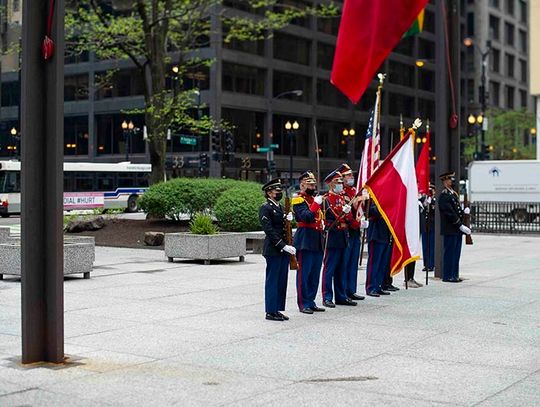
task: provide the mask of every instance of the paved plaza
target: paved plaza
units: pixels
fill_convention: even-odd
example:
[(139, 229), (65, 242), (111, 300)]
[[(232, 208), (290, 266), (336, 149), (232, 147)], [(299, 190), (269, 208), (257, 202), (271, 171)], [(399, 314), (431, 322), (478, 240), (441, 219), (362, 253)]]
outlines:
[[(0, 406), (170, 406), (252, 406), (391, 405), (424, 406), (448, 405), (471, 406), (540, 406), (540, 237), (476, 235), (474, 246), (464, 246), (461, 284), (449, 284), (433, 279), (427, 288), (402, 290), (385, 298), (368, 298), (356, 307), (340, 307), (315, 315), (300, 314), (296, 308), (294, 274), (290, 273), (287, 309), (291, 321), (273, 322), (264, 320), (263, 297), (264, 259), (259, 255), (247, 255), (245, 263), (226, 261), (207, 266), (192, 262), (168, 263), (160, 250), (135, 250), (97, 247), (95, 271), (89, 281), (74, 277), (65, 281), (65, 350), (70, 359), (66, 366), (20, 366), (20, 282), (10, 278), (0, 282)], [(395, 279), (402, 288), (402, 274)]]

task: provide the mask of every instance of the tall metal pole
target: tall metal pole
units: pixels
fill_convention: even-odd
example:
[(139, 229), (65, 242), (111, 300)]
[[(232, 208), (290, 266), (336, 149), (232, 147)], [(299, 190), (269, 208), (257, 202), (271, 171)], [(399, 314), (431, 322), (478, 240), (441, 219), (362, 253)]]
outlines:
[(289, 188), (293, 189), (292, 188), (293, 184), (293, 174), (292, 176), (293, 168), (293, 130), (288, 130), (289, 140)]
[(55, 0), (54, 5), (54, 14), (50, 36), (55, 42), (54, 56), (47, 60), (42, 57), (41, 46), (47, 31), (50, 1), (34, 0), (24, 0), (23, 5), (23, 39), (21, 120), (22, 146), (22, 240), (22, 363), (42, 362), (63, 363), (64, 355), (63, 244), (62, 218), (63, 214), (63, 143), (64, 33), (64, 0)]

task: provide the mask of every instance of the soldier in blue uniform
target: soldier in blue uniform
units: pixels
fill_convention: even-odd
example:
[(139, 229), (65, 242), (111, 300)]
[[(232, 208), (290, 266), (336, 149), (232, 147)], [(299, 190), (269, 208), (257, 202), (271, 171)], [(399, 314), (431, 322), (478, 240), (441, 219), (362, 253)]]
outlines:
[(285, 214), (283, 208), (279, 203), (283, 196), (281, 179), (274, 179), (265, 184), (262, 188), (266, 196), (267, 200), (261, 207), (259, 211), (259, 220), (263, 230), (266, 235), (263, 250), (263, 255), (266, 260), (265, 301), (266, 319), (274, 321), (282, 321), (290, 319), (280, 312), (285, 310), (285, 304), (290, 255), (295, 255), (296, 251), (294, 247), (286, 244), (285, 237), (285, 220), (293, 220), (293, 213)]
[(383, 285), (386, 277), (389, 273), (392, 248), (392, 235), (386, 223), (375, 204), (371, 203), (368, 211), (369, 221), (369, 225), (367, 233), (368, 249), (368, 261), (366, 269), (366, 295), (374, 297), (378, 297), (382, 295), (390, 295), (389, 291), (383, 290)]
[[(347, 297), (344, 281), (344, 277), (346, 270), (345, 254), (348, 244), (348, 221), (351, 217), (351, 206), (347, 205), (343, 197), (343, 181), (342, 174), (337, 171), (334, 171), (326, 177), (325, 181), (329, 186), (329, 192), (325, 196), (322, 208), (325, 220), (326, 235), (325, 238), (325, 250), (323, 264), (322, 288), (323, 304), (325, 307), (334, 308), (336, 304), (354, 306), (358, 303)], [(335, 293), (335, 303), (332, 301), (334, 294), (332, 287), (332, 282)]]
[(435, 208), (436, 204), (435, 189), (435, 185), (429, 183), (429, 194), (421, 197), (420, 201), (422, 204), (422, 210), (420, 214), (420, 224), (422, 241), (423, 257), (423, 261), (424, 267), (422, 271), (434, 272), (435, 235)]
[[(463, 234), (470, 234), (472, 230), (463, 224), (463, 216), (465, 213), (461, 206), (458, 193), (453, 188), (455, 180), (455, 172), (446, 172), (439, 176), (443, 184), (444, 188), (439, 196), (438, 201), (441, 225), (441, 234), (443, 237), (443, 263), (442, 278), (444, 282), (458, 283), (462, 281), (459, 277), (459, 262), (461, 251)], [(470, 209), (466, 207), (466, 212)]]
[(324, 225), (323, 214), (320, 208), (324, 197), (317, 195), (317, 180), (312, 172), (308, 171), (299, 176), (300, 188), (300, 194), (292, 200), (292, 206), (297, 224), (297, 229), (294, 238), (294, 245), (297, 250), (298, 269), (297, 274), (297, 301), (300, 312), (308, 314), (325, 311), (325, 309), (316, 306), (315, 299), (318, 288), (323, 255), (323, 245), (324, 239), (323, 235)]

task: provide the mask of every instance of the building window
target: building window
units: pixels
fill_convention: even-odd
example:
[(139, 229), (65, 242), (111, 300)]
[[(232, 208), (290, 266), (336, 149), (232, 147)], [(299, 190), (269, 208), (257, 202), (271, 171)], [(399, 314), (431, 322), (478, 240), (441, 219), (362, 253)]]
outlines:
[(414, 51), (414, 36), (411, 36), (401, 39), (397, 46), (394, 48), (393, 52), (404, 55), (411, 56), (413, 55)]
[(519, 30), (519, 50), (523, 53), (527, 53), (527, 32), (523, 30)]
[(273, 44), (274, 54), (274, 58), (287, 61), (305, 65), (309, 65), (310, 61), (310, 57), (311, 41), (303, 38), (278, 32), (275, 34)]
[(513, 55), (509, 54), (505, 54), (506, 62), (506, 75), (513, 78), (514, 76), (514, 70), (515, 58)]
[(64, 155), (88, 155), (88, 142), (89, 138), (88, 127), (88, 116), (78, 116), (74, 117), (64, 117)]
[(475, 35), (475, 15), (473, 12), (469, 12), (468, 14), (467, 12), (467, 36), (471, 37)]
[(429, 100), (421, 98), (419, 98), (418, 101), (418, 116), (424, 118), (428, 119), (431, 121), (435, 121), (435, 103), (433, 100)]
[[(325, 120), (319, 120), (317, 123), (317, 134), (320, 151), (320, 157), (340, 157), (344, 158), (347, 157), (347, 140), (344, 140), (342, 135), (343, 129), (351, 127), (349, 123), (340, 122)], [(356, 132), (355, 143), (361, 143), (364, 135)]]
[(434, 59), (435, 57), (435, 44), (433, 41), (421, 38), (419, 38), (419, 50), (418, 54), (419, 58), (428, 59)]
[(222, 111), (222, 119), (229, 123), (233, 126), (234, 144), (236, 153), (256, 153), (258, 147), (264, 147), (264, 131), (265, 113), (246, 110), (223, 108)]
[(284, 95), (283, 98), (306, 103), (311, 103), (312, 99), (311, 82), (312, 78), (310, 77), (279, 71), (274, 71), (273, 80), (273, 88), (274, 96), (276, 96), (289, 91), (296, 90), (301, 90), (303, 91), (301, 96), (297, 96), (293, 94)]
[(508, 14), (513, 16), (514, 14), (514, 6), (515, 0), (506, 0), (506, 11)]
[(419, 71), (419, 81), (418, 85), (420, 89), (427, 91), (434, 92), (435, 90), (435, 73), (432, 71), (426, 69), (422, 69), (420, 70)]
[(505, 41), (507, 45), (513, 46), (514, 44), (514, 25), (511, 24), (507, 22), (505, 24)]
[(223, 48), (227, 49), (263, 56), (264, 54), (265, 40), (260, 40), (250, 41), (244, 40), (232, 39), (227, 42), (223, 41)]
[[(145, 152), (145, 142), (143, 139), (143, 127), (144, 123), (142, 115), (108, 114), (96, 115), (97, 147), (97, 155), (105, 155), (120, 154), (125, 155), (128, 143), (129, 143), (129, 154), (140, 154)], [(125, 133), (122, 128), (122, 121), (133, 121), (135, 129), (130, 133)]]
[(292, 115), (274, 115), (273, 120), (273, 132), (272, 143), (280, 145), (275, 154), (284, 155), (289, 155), (290, 149), (290, 140), (286, 131), (285, 126), (286, 122), (288, 121), (292, 123), (296, 120), (299, 124), (299, 128), (293, 135), (293, 148), (292, 152), (294, 156), (308, 156), (309, 146), (309, 138), (311, 126), (309, 119)]
[(510, 86), (506, 86), (506, 104), (508, 109), (514, 109), (514, 91), (515, 91), (514, 87)]
[(64, 101), (77, 101), (88, 100), (88, 74), (83, 74), (84, 75), (65, 76), (64, 91)]
[(18, 106), (20, 102), (20, 88), (18, 80), (17, 82), (3, 82), (1, 85), (1, 106), (3, 107), (14, 106)]
[(489, 5), (494, 8), (500, 8), (500, 4), (499, 0), (489, 0)]
[(496, 82), (491, 81), (490, 84), (490, 92), (491, 104), (496, 107), (500, 107), (500, 84)]
[(519, 61), (520, 67), (520, 80), (525, 83), (527, 83), (527, 61), (523, 60), (521, 60)]
[(527, 98), (528, 99), (527, 95), (527, 91), (520, 89), (522, 90), (519, 90), (520, 95), (521, 107), (523, 108), (527, 108), (528, 104)]
[(426, 31), (430, 33), (435, 33), (435, 18), (434, 13), (428, 10), (425, 10), (424, 17), (424, 31)]
[(265, 92), (265, 86), (266, 70), (254, 67), (229, 63), (224, 62), (223, 65), (222, 76), (223, 74), (223, 90), (232, 92), (250, 94), (259, 95), (263, 96)]
[(349, 106), (349, 102), (347, 98), (334, 86), (326, 79), (317, 79), (317, 104), (322, 105), (328, 106), (345, 108)]
[(107, 72), (96, 73), (96, 84), (97, 88), (96, 95), (96, 99), (99, 100), (109, 98), (137, 96), (144, 94), (144, 86), (143, 79), (137, 70), (132, 69), (115, 72), (111, 74)]
[(401, 115), (401, 114), (405, 117), (413, 117), (414, 113), (414, 97), (389, 92), (388, 98), (391, 100), (389, 111), (390, 115), (397, 116)]
[(413, 66), (394, 61), (389, 61), (389, 83), (410, 87), (414, 87), (414, 74), (415, 74)]
[(331, 17), (327, 18), (317, 18), (317, 30), (328, 35), (337, 36), (339, 30), (340, 18), (338, 17)]
[(475, 81), (472, 79), (468, 79), (467, 82), (467, 100), (470, 102), (474, 102), (475, 98)]
[(492, 39), (498, 41), (500, 38), (500, 20), (497, 16), (490, 15), (489, 18), (489, 33)]
[(527, 19), (528, 13), (528, 6), (526, 1), (520, 0), (519, 0), (520, 16), (520, 21), (525, 24), (527, 24), (528, 18)]
[(224, 0), (223, 2), (223, 6), (230, 8), (231, 8), (253, 14), (264, 15), (264, 7), (251, 7), (253, 6), (249, 2), (242, 0)]
[(500, 72), (500, 51), (497, 49), (493, 48), (491, 51), (490, 60), (490, 67), (493, 72)]
[(332, 45), (320, 42), (318, 42), (317, 47), (317, 67), (328, 70), (332, 69), (333, 60), (335, 49), (336, 48)]
[[(274, 10), (277, 12), (282, 12), (285, 7), (289, 7), (293, 10), (295, 9), (304, 10), (311, 5), (301, 0), (280, 0), (278, 5), (274, 6)], [(311, 19), (309, 15), (308, 15), (304, 17), (295, 18), (291, 20), (290, 24), (300, 26), (306, 28), (311, 28)]]

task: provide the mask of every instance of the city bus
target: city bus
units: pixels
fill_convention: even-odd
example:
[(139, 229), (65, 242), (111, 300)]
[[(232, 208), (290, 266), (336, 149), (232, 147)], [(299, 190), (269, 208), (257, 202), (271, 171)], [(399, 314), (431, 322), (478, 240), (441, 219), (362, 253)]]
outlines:
[[(100, 208), (105, 209), (123, 209), (127, 212), (136, 212), (138, 208), (137, 199), (148, 189), (148, 181), (151, 170), (151, 164), (135, 164), (128, 162), (108, 163), (67, 162), (64, 165), (64, 210), (68, 211)], [(19, 161), (0, 161), (0, 217), (7, 217), (21, 212), (21, 178), (20, 173), (21, 165)]]

